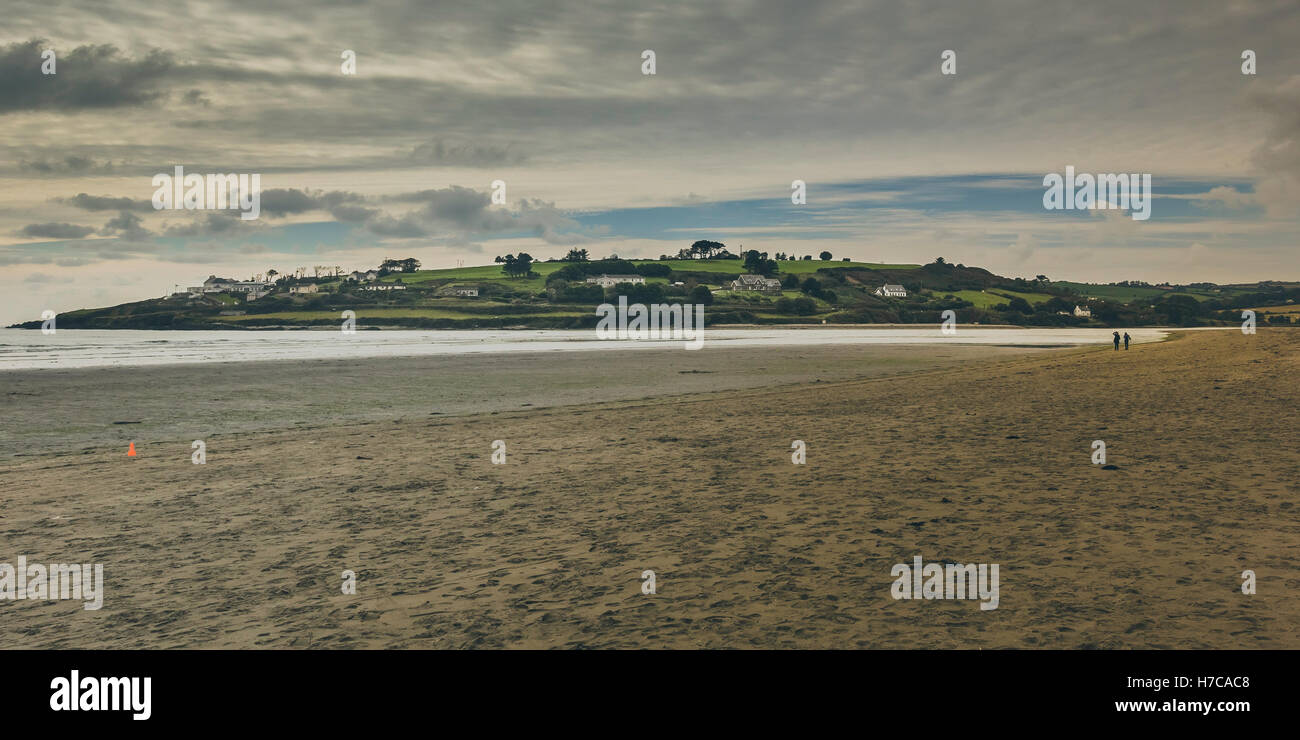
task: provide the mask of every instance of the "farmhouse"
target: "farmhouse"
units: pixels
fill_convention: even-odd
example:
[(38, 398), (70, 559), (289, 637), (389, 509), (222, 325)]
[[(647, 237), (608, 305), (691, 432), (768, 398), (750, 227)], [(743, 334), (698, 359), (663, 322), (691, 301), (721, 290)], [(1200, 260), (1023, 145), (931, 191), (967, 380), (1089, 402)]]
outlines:
[(367, 285), (362, 287), (362, 290), (369, 291), (380, 291), (405, 290), (406, 288), (405, 284), (395, 283), (375, 283), (377, 284)]
[(1091, 317), (1091, 312), (1090, 308), (1086, 307), (1082, 307), (1075, 305), (1073, 312), (1074, 317)]
[(735, 280), (731, 282), (731, 291), (747, 291), (767, 293), (779, 293), (781, 289), (781, 282), (776, 279), (764, 277), (760, 275), (745, 274), (740, 276)]
[(645, 277), (637, 275), (609, 275), (604, 274), (597, 276), (587, 277), (585, 282), (591, 284), (597, 284), (604, 288), (609, 288), (621, 283), (640, 284), (645, 284)]
[(454, 295), (464, 297), (477, 297), (479, 294), (479, 289), (476, 287), (456, 287), (454, 290)]
[(290, 294), (310, 294), (319, 292), (319, 286), (316, 284), (306, 284), (302, 285), (291, 286), (289, 290)]
[(236, 281), (224, 278), (219, 278), (214, 275), (210, 275), (208, 279), (206, 279), (201, 287), (201, 292), (206, 293), (226, 292), (232, 289)]
[(907, 298), (907, 292), (903, 286), (895, 284), (886, 284), (874, 291), (874, 295), (884, 297), (903, 298)]
[(212, 293), (241, 293), (246, 294), (248, 300), (254, 300), (268, 294), (273, 287), (275, 283), (255, 281), (237, 281), (225, 278), (219, 278), (211, 274), (202, 286), (192, 286), (187, 288), (187, 292), (194, 295)]
[(268, 293), (274, 287), (274, 283), (269, 283), (253, 281), (243, 281), (234, 283), (229, 292), (243, 293), (247, 294), (250, 299), (254, 299)]

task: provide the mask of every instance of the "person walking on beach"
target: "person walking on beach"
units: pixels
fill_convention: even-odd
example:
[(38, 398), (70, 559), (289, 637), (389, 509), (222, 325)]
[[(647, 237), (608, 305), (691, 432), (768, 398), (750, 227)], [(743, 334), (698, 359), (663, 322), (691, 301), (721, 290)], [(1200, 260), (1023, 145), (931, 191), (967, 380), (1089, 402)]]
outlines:
[(1114, 350), (1118, 352), (1120, 342), (1121, 340), (1120, 335), (1117, 331), (1113, 332), (1113, 336)]
[(1129, 350), (1130, 336), (1126, 331), (1123, 336), (1124, 348), (1125, 350)]

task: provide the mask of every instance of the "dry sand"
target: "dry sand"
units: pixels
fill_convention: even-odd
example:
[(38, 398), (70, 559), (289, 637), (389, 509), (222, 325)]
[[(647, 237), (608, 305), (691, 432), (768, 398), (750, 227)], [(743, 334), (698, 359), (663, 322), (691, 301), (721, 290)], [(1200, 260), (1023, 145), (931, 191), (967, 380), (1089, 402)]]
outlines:
[[(668, 371), (642, 355), (621, 362), (657, 369), (650, 399), (608, 400), (630, 392), (596, 389), (585, 404), (514, 410), (460, 408), (461, 416), (433, 416), (421, 405), (402, 418), (362, 420), (326, 413), (330, 426), (212, 434), (207, 465), (191, 465), (188, 433), (141, 446), (141, 458), (127, 459), (117, 442), (0, 461), (0, 561), (103, 562), (107, 593), (102, 611), (83, 611), (77, 602), (0, 601), (5, 647), (150, 648), (194, 647), (403, 648), (521, 647), (1080, 648), (1300, 648), (1300, 580), (1292, 560), (1300, 537), (1295, 503), (1300, 492), (1299, 331), (1263, 329), (1255, 336), (1208, 331), (1115, 353), (1108, 348), (935, 358), (935, 347), (866, 379), (835, 380), (874, 372), (859, 354), (857, 370), (830, 360), (854, 348), (827, 348), (822, 384), (746, 387), (738, 355), (718, 355), (716, 372), (671, 375), (731, 390), (663, 398)], [(932, 560), (1000, 564), (1000, 607), (982, 612), (975, 601), (897, 601), (890, 597), (891, 567), (917, 555)], [(147, 401), (83, 373), (66, 390), (111, 394), (87, 405), (93, 417), (107, 403), (129, 419)], [(193, 377), (134, 371), (162, 393), (196, 391), (192, 413), (213, 414), (223, 399), (190, 386)], [(38, 418), (39, 396), (8, 396), (5, 415), (11, 431)], [(295, 399), (310, 391), (313, 370), (280, 368), (280, 383), (298, 381)], [(37, 445), (56, 450), (92, 435), (55, 429)], [(1114, 471), (1090, 464), (1090, 444), (1104, 439)], [(647, 568), (657, 573), (658, 594), (642, 595), (639, 576)], [(790, 443), (807, 441), (807, 465), (791, 464)], [(358, 574), (357, 595), (339, 593), (344, 569)], [(491, 465), (491, 441), (507, 442), (507, 464)], [(1242, 595), (1240, 573), (1258, 573), (1258, 594)], [(533, 384), (537, 406), (557, 400)], [(481, 383), (502, 382), (484, 368)]]

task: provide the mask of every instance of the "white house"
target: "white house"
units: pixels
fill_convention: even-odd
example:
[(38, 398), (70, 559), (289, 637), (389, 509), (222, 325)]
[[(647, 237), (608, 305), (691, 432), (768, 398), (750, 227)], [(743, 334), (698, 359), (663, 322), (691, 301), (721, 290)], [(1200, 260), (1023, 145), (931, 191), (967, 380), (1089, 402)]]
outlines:
[(299, 285), (291, 286), (289, 290), (290, 294), (311, 294), (319, 292), (319, 285), (315, 284), (305, 284)]
[(399, 283), (378, 283), (370, 285), (364, 286), (363, 285), (362, 290), (369, 291), (380, 291), (405, 290), (406, 286)]
[(607, 275), (603, 274), (598, 276), (587, 277), (585, 282), (591, 284), (597, 284), (604, 288), (612, 287), (618, 284), (624, 283), (637, 284), (645, 284), (645, 277), (637, 275)]
[(731, 291), (750, 291), (768, 293), (779, 293), (781, 289), (781, 283), (778, 279), (768, 278), (760, 275), (744, 274), (731, 282)]
[(1090, 308), (1086, 307), (1081, 307), (1077, 305), (1074, 308), (1073, 315), (1076, 317), (1091, 317), (1091, 312)]
[(219, 278), (211, 274), (204, 282), (202, 286), (194, 286), (186, 289), (191, 293), (220, 293), (224, 292), (248, 294), (250, 300), (265, 295), (274, 287), (274, 283), (257, 281), (238, 281), (225, 278)]
[(358, 271), (353, 271), (348, 274), (348, 279), (355, 282), (360, 282), (365, 279), (365, 273)]
[(268, 283), (252, 281), (242, 281), (234, 283), (229, 292), (234, 292), (250, 294), (264, 295), (274, 287), (274, 283)]
[(479, 289), (475, 287), (458, 287), (454, 289), (454, 295), (465, 297), (477, 297), (479, 294)]
[(874, 291), (874, 295), (883, 297), (902, 298), (907, 298), (907, 293), (903, 286), (895, 284), (886, 284)]
[(378, 280), (380, 276), (377, 270), (372, 269), (363, 274), (361, 280), (368, 282), (373, 282)]
[(224, 278), (218, 278), (214, 275), (210, 275), (204, 282), (201, 288), (201, 292), (208, 293), (226, 292), (232, 289), (236, 281)]

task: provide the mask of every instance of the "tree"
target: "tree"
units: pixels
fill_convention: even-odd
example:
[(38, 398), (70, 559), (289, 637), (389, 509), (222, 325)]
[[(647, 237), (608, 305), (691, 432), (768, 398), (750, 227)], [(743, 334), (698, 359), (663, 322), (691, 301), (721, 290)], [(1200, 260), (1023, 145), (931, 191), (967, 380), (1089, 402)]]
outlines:
[(942, 257), (937, 257), (935, 260), (934, 264), (941, 265), (942, 265), (946, 264), (945, 259)]
[(756, 250), (749, 250), (744, 253), (744, 267), (748, 272), (765, 276), (770, 276), (779, 270), (779, 266), (775, 260), (768, 259), (767, 253), (761, 253)]
[(705, 240), (698, 240), (687, 250), (691, 258), (708, 259), (712, 257), (715, 253), (725, 251), (725, 245), (717, 241)]
[(1033, 312), (1033, 310), (1029, 303), (1023, 298), (1017, 296), (1011, 298), (1008, 306), (1008, 310), (1015, 311), (1024, 314), (1028, 314)]
[(531, 266), (533, 259), (530, 255), (521, 252), (515, 259), (514, 266), (514, 275), (519, 276), (527, 276), (531, 271)]
[(418, 270), (421, 265), (420, 261), (414, 258), (407, 258), (400, 261), (400, 267), (403, 272), (413, 272)]
[(824, 251), (819, 254), (820, 260), (825, 261), (830, 261), (833, 257), (832, 253), (828, 251)]
[(1037, 275), (1035, 279), (1037, 282), (1044, 283), (1050, 282), (1047, 276), (1041, 274)]
[(1171, 295), (1153, 307), (1156, 312), (1166, 315), (1170, 324), (1194, 323), (1194, 319), (1202, 313), (1202, 308), (1199, 301), (1189, 295)]
[(815, 302), (809, 298), (803, 297), (792, 299), (783, 297), (776, 301), (775, 308), (778, 313), (802, 315), (808, 315), (816, 313), (817, 310)]
[(589, 262), (589, 255), (588, 250), (583, 249), (571, 248), (564, 258), (565, 261), (574, 262)]
[(821, 283), (816, 278), (810, 277), (804, 281), (800, 287), (801, 291), (807, 294), (815, 296), (821, 292)]
[(1073, 304), (1066, 300), (1058, 296), (1054, 296), (1039, 307), (1051, 313), (1066, 312), (1072, 312)]
[(714, 300), (713, 292), (705, 285), (696, 285), (690, 294), (690, 298), (693, 303), (705, 305), (712, 305)]

